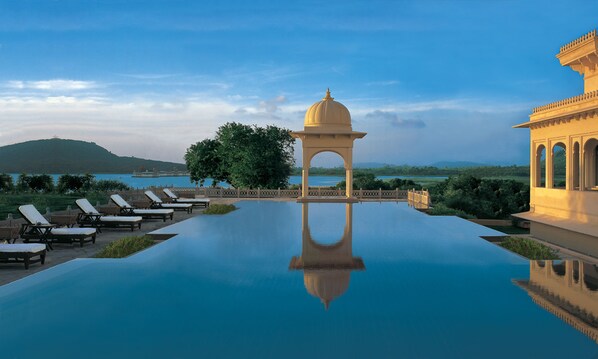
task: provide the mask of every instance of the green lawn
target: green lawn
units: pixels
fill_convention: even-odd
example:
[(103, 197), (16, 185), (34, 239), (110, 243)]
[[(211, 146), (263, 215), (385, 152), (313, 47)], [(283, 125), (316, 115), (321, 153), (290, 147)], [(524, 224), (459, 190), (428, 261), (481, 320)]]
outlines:
[(550, 260), (559, 259), (558, 252), (551, 248), (527, 238), (517, 237), (509, 237), (504, 241), (499, 243), (499, 245), (511, 251), (519, 254), (531, 260)]

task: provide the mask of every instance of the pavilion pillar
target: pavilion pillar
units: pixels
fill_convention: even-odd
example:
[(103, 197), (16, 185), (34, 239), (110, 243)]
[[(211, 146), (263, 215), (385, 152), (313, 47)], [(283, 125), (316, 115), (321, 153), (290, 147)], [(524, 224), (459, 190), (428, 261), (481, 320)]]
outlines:
[(302, 171), (302, 197), (304, 198), (308, 197), (309, 183), (308, 185), (309, 169), (304, 168)]
[(307, 149), (304, 148), (303, 155), (302, 181), (302, 192), (301, 197), (306, 199), (309, 195), (309, 175), (310, 159), (307, 153)]
[(546, 175), (545, 182), (545, 187), (548, 188), (553, 188), (554, 186), (554, 179), (553, 156), (553, 150), (552, 146), (553, 146), (551, 142), (548, 143), (548, 148), (546, 148), (546, 154), (545, 171)]
[(346, 172), (346, 196), (347, 198), (351, 198), (352, 197), (353, 185), (353, 174), (352, 169), (347, 169)]

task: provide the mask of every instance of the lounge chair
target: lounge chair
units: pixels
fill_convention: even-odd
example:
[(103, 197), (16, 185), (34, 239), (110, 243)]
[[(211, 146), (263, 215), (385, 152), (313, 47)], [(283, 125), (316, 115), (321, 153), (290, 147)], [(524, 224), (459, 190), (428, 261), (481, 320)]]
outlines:
[(76, 204), (82, 212), (77, 216), (77, 222), (80, 227), (88, 226), (97, 228), (99, 232), (101, 227), (110, 227), (114, 228), (125, 227), (130, 227), (132, 232), (136, 227), (140, 229), (143, 218), (140, 216), (124, 216), (104, 215), (96, 210), (93, 206), (86, 198), (75, 200)]
[(151, 208), (163, 208), (177, 210), (185, 211), (188, 213), (192, 212), (193, 205), (184, 203), (166, 203), (154, 193), (150, 190), (144, 192), (146, 196), (151, 202)]
[(112, 202), (116, 204), (120, 209), (121, 215), (128, 216), (140, 216), (146, 219), (153, 218), (157, 218), (161, 219), (165, 222), (169, 216), (172, 221), (174, 213), (174, 210), (170, 209), (142, 209), (136, 208), (127, 203), (119, 194), (115, 194), (110, 196)]
[(210, 199), (208, 198), (181, 198), (179, 197), (173, 192), (168, 188), (164, 188), (163, 191), (174, 203), (186, 203), (201, 207), (209, 207), (210, 203)]
[[(46, 249), (46, 245), (37, 243), (39, 244), (0, 244), (0, 262), (5, 263), (11, 263), (15, 262), (18, 263), (23, 262), (25, 266), (25, 269), (29, 269), (29, 264), (39, 262), (43, 265), (45, 263)], [(32, 258), (39, 256), (38, 260)]]
[(18, 208), (19, 211), (28, 223), (23, 224), (20, 231), (20, 236), (26, 244), (31, 241), (35, 241), (46, 244), (52, 250), (52, 243), (56, 242), (61, 243), (71, 243), (78, 241), (82, 247), (85, 241), (90, 241), (95, 244), (96, 234), (96, 229), (92, 228), (57, 228), (56, 225), (50, 224), (33, 205), (23, 205)]

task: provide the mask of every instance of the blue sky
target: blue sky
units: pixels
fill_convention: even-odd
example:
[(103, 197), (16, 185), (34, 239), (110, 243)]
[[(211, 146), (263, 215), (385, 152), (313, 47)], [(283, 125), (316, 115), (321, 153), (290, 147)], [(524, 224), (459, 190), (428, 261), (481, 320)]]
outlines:
[[(506, 164), (528, 163), (528, 131), (510, 127), (526, 121), (532, 107), (583, 93), (583, 79), (570, 69), (562, 68), (555, 57), (559, 47), (597, 27), (598, 2), (590, 1), (222, 1), (1, 1), (0, 7), (0, 145), (53, 136), (93, 141), (118, 154), (181, 162), (187, 146), (212, 135), (221, 124), (231, 121), (262, 125), (273, 124), (291, 129), (302, 129), (305, 109), (322, 98), (328, 86), (334, 97), (350, 109), (354, 129), (368, 132), (368, 136), (356, 143), (354, 162), (381, 162), (397, 164), (427, 164), (439, 161), (469, 161)], [(341, 164), (335, 156), (321, 156), (314, 165)], [(300, 159), (300, 145), (295, 154)]]

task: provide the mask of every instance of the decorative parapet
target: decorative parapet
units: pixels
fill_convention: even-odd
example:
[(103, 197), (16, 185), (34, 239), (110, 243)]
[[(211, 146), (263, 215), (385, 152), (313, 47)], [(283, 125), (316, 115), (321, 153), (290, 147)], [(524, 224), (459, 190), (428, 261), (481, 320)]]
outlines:
[(564, 107), (569, 105), (582, 103), (584, 101), (589, 100), (593, 100), (598, 98), (598, 90), (583, 94), (577, 96), (562, 100), (551, 103), (541, 106), (534, 108), (532, 113), (536, 114), (537, 113), (550, 110), (557, 109), (561, 107)]
[(587, 41), (595, 38), (597, 33), (595, 29), (573, 41), (565, 45), (561, 46), (560, 51), (562, 53)]
[(598, 89), (598, 38), (596, 30), (594, 30), (562, 47), (561, 51), (556, 55), (562, 66), (567, 66), (584, 77), (584, 93), (589, 93)]

